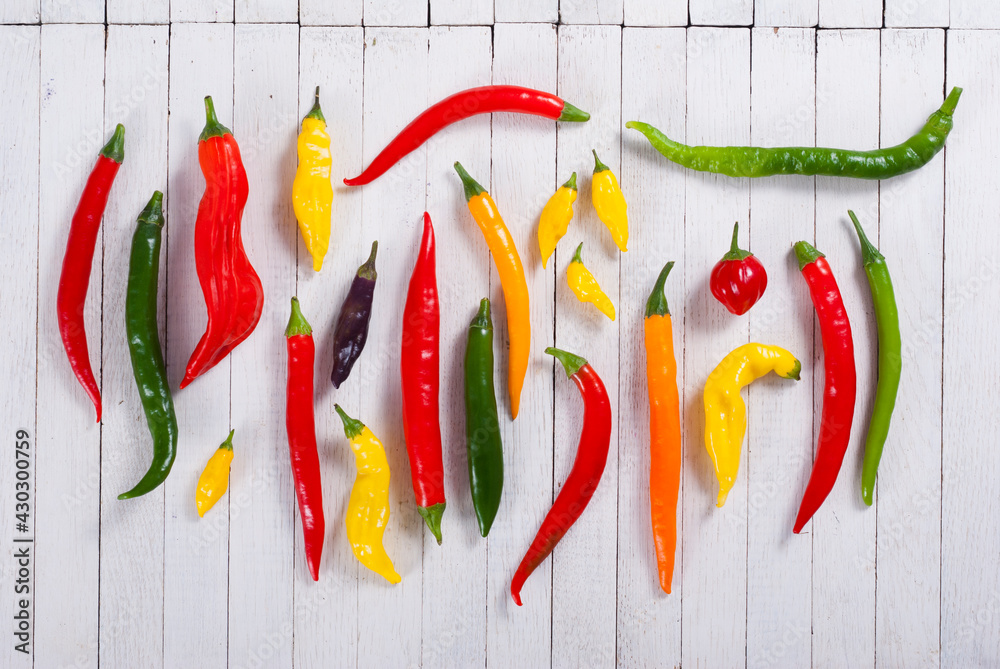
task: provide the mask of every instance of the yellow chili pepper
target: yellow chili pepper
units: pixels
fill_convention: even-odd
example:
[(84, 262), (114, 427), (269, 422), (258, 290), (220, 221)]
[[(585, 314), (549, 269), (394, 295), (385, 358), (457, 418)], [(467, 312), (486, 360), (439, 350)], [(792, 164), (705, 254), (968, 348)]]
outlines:
[(602, 290), (594, 276), (583, 264), (581, 254), (583, 244), (581, 241), (567, 269), (567, 278), (569, 286), (579, 301), (593, 304), (605, 315), (614, 322), (615, 319), (615, 308), (607, 294)]
[(401, 580), (383, 546), (382, 540), (389, 518), (389, 494), (390, 470), (383, 446), (378, 438), (360, 421), (350, 417), (335, 403), (335, 409), (343, 421), (345, 433), (351, 444), (358, 472), (350, 497), (345, 521), (347, 537), (355, 556), (361, 564), (394, 584)]
[(627, 204), (615, 176), (607, 166), (601, 162), (594, 149), (595, 165), (592, 181), (592, 202), (599, 218), (607, 227), (612, 234), (615, 243), (622, 252), (627, 252), (628, 229)]
[(232, 444), (232, 440), (235, 430), (231, 430), (227, 438), (219, 447), (208, 461), (204, 470), (199, 479), (196, 494), (196, 505), (199, 516), (203, 517), (205, 513), (213, 507), (220, 497), (224, 495), (228, 488), (230, 468), (234, 455)]
[(570, 222), (573, 216), (573, 205), (577, 197), (576, 172), (573, 172), (569, 180), (553, 194), (544, 207), (539, 220), (538, 235), (539, 245), (544, 269), (548, 259), (552, 254), (558, 242), (566, 233)]
[(319, 86), (315, 93), (315, 102), (311, 110), (302, 120), (302, 129), (297, 141), (297, 149), (299, 162), (292, 189), (293, 208), (306, 246), (313, 258), (314, 271), (320, 271), (329, 246), (333, 192), (331, 181), (331, 139), (326, 130), (326, 123), (319, 104)]
[(513, 240), (493, 200), (487, 191), (469, 175), (457, 161), (454, 166), (462, 181), (468, 207), (484, 237), (498, 272), (506, 304), (509, 346), (508, 387), (511, 405), (512, 419), (517, 417), (521, 392), (528, 364), (530, 345), (530, 317), (528, 291), (521, 260)]
[(717, 506), (722, 507), (734, 484), (739, 467), (741, 448), (746, 428), (746, 407), (740, 392), (743, 387), (771, 371), (783, 378), (799, 380), (801, 364), (790, 352), (780, 347), (754, 343), (749, 343), (736, 348), (721, 361), (708, 377), (704, 392), (704, 403), (706, 419), (705, 444), (714, 465), (717, 478), (720, 484)]

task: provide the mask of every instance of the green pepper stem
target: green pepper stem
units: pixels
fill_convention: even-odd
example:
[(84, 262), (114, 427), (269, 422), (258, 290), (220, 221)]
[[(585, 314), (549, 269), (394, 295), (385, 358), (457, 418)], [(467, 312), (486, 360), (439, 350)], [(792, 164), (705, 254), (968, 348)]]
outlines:
[(357, 276), (374, 282), (377, 278), (377, 273), (375, 265), (378, 245), (378, 241), (376, 239), (372, 244), (369, 258), (361, 265), (357, 271)]
[(571, 259), (571, 263), (582, 263), (582, 250), (583, 242), (581, 242), (576, 249)]
[(798, 261), (800, 272), (807, 265), (826, 256), (819, 251), (812, 245), (805, 241), (800, 241), (794, 244), (794, 250)]
[(300, 335), (311, 335), (312, 331), (311, 327), (302, 314), (297, 297), (291, 297), (291, 314), (285, 332), (285, 337), (290, 337)]
[(556, 120), (560, 122), (587, 122), (590, 118), (590, 114), (565, 101), (563, 101), (564, 106), (561, 114)]
[(653, 288), (646, 302), (645, 317), (670, 315), (669, 306), (665, 294), (665, 282), (674, 265), (674, 261), (668, 261), (661, 270), (657, 278)]
[(730, 260), (741, 261), (752, 255), (749, 251), (740, 249), (738, 245), (738, 221), (734, 225), (731, 248), (723, 257), (723, 260)]
[(946, 99), (942, 104), (940, 108), (940, 112), (946, 115), (951, 116), (954, 112), (963, 91), (963, 89), (959, 87), (953, 87)]
[(206, 114), (206, 124), (199, 138), (199, 141), (205, 141), (213, 137), (220, 137), (226, 134), (232, 135), (231, 131), (220, 123), (216, 115), (214, 103), (210, 95), (204, 98)]
[(872, 244), (867, 237), (859, 222), (858, 218), (852, 210), (847, 210), (851, 219), (860, 241), (863, 265), (866, 266), (880, 259), (884, 259), (884, 257)]
[(475, 181), (458, 161), (455, 161), (454, 167), (461, 179), (463, 184), (465, 196), (467, 201), (471, 200), (472, 198), (487, 192), (479, 183)]
[(441, 523), (441, 518), (447, 504), (443, 502), (427, 507), (417, 507), (418, 512), (425, 521), (437, 541), (438, 545), (442, 544)]
[(343, 410), (339, 404), (335, 404), (334, 408), (340, 417), (344, 426), (345, 436), (349, 439), (353, 439), (360, 435), (364, 428), (364, 424), (359, 420), (352, 418)]
[(470, 323), (470, 328), (492, 330), (492, 324), (489, 298), (482, 298), (479, 309), (477, 313)]
[(320, 104), (320, 87), (317, 85), (315, 89), (314, 103), (312, 107), (305, 117), (325, 122), (325, 118), (322, 112)]
[(801, 362), (796, 358), (793, 367), (789, 372), (784, 378), (792, 379), (797, 381), (800, 380)]
[(236, 429), (232, 429), (226, 439), (218, 448), (221, 449), (232, 451), (233, 447), (232, 440)]
[(608, 166), (603, 163), (599, 158), (596, 150), (592, 150), (595, 160), (595, 167), (593, 173), (596, 174), (600, 172), (609, 170)]
[(100, 155), (113, 161), (119, 164), (123, 163), (124, 155), (124, 137), (125, 129), (122, 123), (117, 124), (112, 136), (106, 145), (100, 150)]
[(577, 189), (577, 173), (573, 172), (570, 178), (564, 183), (562, 187), (570, 189), (576, 191)]
[(162, 212), (162, 200), (163, 196), (162, 192), (157, 190), (153, 195), (136, 220), (140, 223), (152, 224), (162, 228), (165, 221)]
[(571, 377), (579, 371), (583, 366), (588, 364), (586, 359), (582, 357), (566, 351), (553, 347), (547, 347), (544, 352), (555, 357), (564, 367), (568, 377)]

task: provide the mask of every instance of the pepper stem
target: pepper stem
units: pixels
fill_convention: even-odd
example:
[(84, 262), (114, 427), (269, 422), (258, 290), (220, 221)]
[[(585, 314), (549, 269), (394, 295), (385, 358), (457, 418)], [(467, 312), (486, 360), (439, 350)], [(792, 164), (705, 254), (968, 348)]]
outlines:
[(232, 429), (226, 439), (219, 447), (219, 449), (223, 449), (231, 451), (233, 450), (232, 440), (236, 429)]
[(582, 250), (583, 242), (581, 242), (576, 249), (572, 258), (571, 259), (571, 263), (582, 263)]
[(741, 261), (752, 255), (749, 251), (740, 249), (738, 243), (738, 221), (734, 225), (731, 247), (730, 251), (723, 256), (723, 260), (732, 260)]
[(669, 306), (665, 294), (665, 282), (671, 270), (674, 265), (674, 261), (668, 261), (661, 270), (657, 278), (653, 288), (646, 303), (645, 318), (649, 318), (652, 316), (661, 316), (670, 315)]
[(568, 377), (571, 377), (579, 371), (579, 369), (588, 364), (586, 359), (572, 353), (553, 347), (547, 347), (544, 352), (555, 357), (564, 367)]
[(801, 362), (797, 359), (795, 359), (792, 369), (786, 375), (782, 375), (786, 378), (798, 381), (800, 378), (801, 366)]
[(800, 272), (807, 265), (826, 256), (809, 243), (805, 241), (800, 241), (794, 244), (794, 250), (798, 261)]
[(432, 505), (428, 507), (417, 506), (418, 512), (425, 521), (437, 541), (438, 545), (442, 544), (441, 523), (441, 519), (447, 503), (441, 503)]
[(492, 330), (492, 324), (489, 298), (482, 298), (479, 309), (476, 315), (470, 323), (470, 328), (488, 329)]
[(231, 131), (220, 123), (216, 115), (214, 103), (210, 95), (204, 98), (206, 114), (206, 124), (199, 138), (199, 141), (205, 141), (213, 137), (220, 137), (226, 134), (232, 135)]
[(325, 118), (320, 107), (320, 100), (319, 96), (320, 88), (317, 84), (315, 91), (314, 103), (311, 109), (305, 117), (325, 122)]
[(369, 258), (361, 265), (357, 271), (357, 276), (374, 282), (377, 278), (377, 274), (375, 264), (377, 252), (378, 242), (376, 239), (372, 244)]
[(122, 123), (116, 125), (114, 133), (108, 142), (102, 149), (100, 155), (113, 161), (119, 164), (123, 163), (124, 155), (124, 137), (125, 129)]
[(471, 200), (472, 198), (487, 192), (479, 183), (475, 181), (458, 161), (455, 161), (454, 167), (461, 179), (463, 184), (465, 196), (467, 201)]
[(879, 260), (885, 258), (870, 242), (861, 226), (857, 217), (852, 210), (847, 210), (851, 219), (860, 241), (863, 265), (866, 266)]
[(151, 198), (145, 207), (136, 219), (140, 223), (152, 224), (162, 228), (165, 222), (162, 212), (162, 203), (163, 193), (157, 190), (153, 194)]
[(290, 337), (300, 335), (311, 335), (312, 331), (311, 327), (302, 314), (297, 297), (291, 297), (291, 314), (285, 332), (285, 337)]
[(346, 413), (339, 404), (335, 404), (334, 408), (342, 420), (346, 437), (352, 440), (361, 434), (365, 426), (361, 421), (350, 417)]
[(570, 178), (564, 183), (562, 187), (570, 189), (576, 191), (577, 189), (577, 173), (573, 172)]
[(560, 122), (587, 122), (590, 118), (590, 114), (569, 103), (564, 101), (563, 111), (556, 120)]
[(953, 114), (963, 91), (962, 87), (953, 87), (946, 99), (942, 104), (940, 108), (940, 113), (950, 116)]
[(596, 150), (592, 150), (595, 160), (595, 167), (593, 173), (596, 174), (600, 172), (609, 170), (608, 166), (603, 163), (599, 158)]

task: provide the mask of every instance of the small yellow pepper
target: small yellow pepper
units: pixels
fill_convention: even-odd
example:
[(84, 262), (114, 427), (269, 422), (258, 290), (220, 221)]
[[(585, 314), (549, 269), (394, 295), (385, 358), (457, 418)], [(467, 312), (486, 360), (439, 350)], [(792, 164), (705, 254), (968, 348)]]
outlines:
[(581, 255), (583, 243), (581, 241), (567, 269), (567, 278), (569, 286), (580, 302), (593, 303), (603, 314), (613, 321), (615, 320), (615, 308), (609, 297), (601, 288), (594, 276), (583, 264)]
[(390, 470), (384, 449), (379, 439), (360, 421), (349, 417), (340, 406), (335, 404), (335, 409), (343, 421), (345, 433), (351, 444), (358, 472), (350, 497), (345, 521), (347, 537), (355, 556), (361, 564), (394, 584), (401, 580), (383, 546), (382, 540), (389, 518), (389, 494)]
[(576, 172), (573, 172), (569, 180), (553, 194), (544, 207), (539, 220), (538, 235), (539, 245), (544, 269), (548, 259), (552, 254), (558, 242), (566, 233), (570, 222), (573, 216), (573, 206), (577, 197)]
[(607, 227), (612, 234), (614, 242), (622, 252), (627, 252), (628, 229), (627, 204), (615, 176), (607, 166), (601, 162), (594, 149), (595, 165), (592, 182), (592, 202), (599, 218)]
[(704, 392), (704, 404), (706, 420), (705, 445), (712, 459), (720, 486), (717, 503), (717, 507), (722, 507), (735, 482), (739, 467), (741, 448), (746, 428), (746, 406), (740, 394), (743, 387), (771, 371), (784, 378), (798, 380), (802, 365), (790, 352), (780, 347), (753, 343), (749, 343), (736, 348), (721, 361), (708, 377)]
[(235, 430), (231, 430), (227, 438), (219, 447), (208, 461), (204, 470), (199, 479), (196, 494), (196, 505), (199, 516), (203, 517), (205, 513), (213, 507), (220, 497), (224, 495), (228, 488), (230, 468), (234, 455), (232, 444), (232, 440)]
[(315, 93), (315, 102), (311, 110), (302, 120), (302, 129), (297, 141), (297, 149), (299, 162), (292, 189), (293, 208), (306, 246), (313, 258), (314, 271), (320, 271), (329, 246), (333, 192), (331, 181), (331, 139), (326, 130), (326, 123), (319, 104), (319, 86)]

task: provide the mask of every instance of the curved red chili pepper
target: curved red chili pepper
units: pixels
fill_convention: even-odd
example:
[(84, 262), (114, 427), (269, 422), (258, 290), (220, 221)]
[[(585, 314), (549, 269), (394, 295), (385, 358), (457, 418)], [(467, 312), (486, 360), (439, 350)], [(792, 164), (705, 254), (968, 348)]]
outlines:
[(206, 182), (206, 190), (200, 202), (195, 229), (195, 255), (197, 272), (207, 308), (208, 318), (206, 329), (190, 358), (180, 388), (184, 387), (216, 365), (253, 332), (261, 316), (264, 295), (261, 283), (246, 254), (241, 237), (241, 220), (248, 196), (248, 182), (238, 145), (230, 130), (219, 123), (210, 96), (205, 98), (207, 123), (199, 139), (199, 160)]
[(439, 416), (439, 341), (440, 319), (436, 277), (435, 238), (430, 216), (425, 211), (423, 221), (424, 227), (421, 245), (409, 284), (403, 315), (401, 356), (402, 410), (404, 437), (410, 463), (412, 483), (418, 510), (438, 542), (442, 541), (440, 523), (446, 505), (443, 481), (442, 443)]
[(511, 595), (517, 605), (521, 605), (520, 591), (527, 578), (545, 559), (583, 512), (596, 490), (605, 467), (610, 445), (612, 418), (610, 402), (603, 382), (583, 357), (551, 347), (544, 351), (554, 356), (563, 364), (569, 377), (576, 383), (584, 402), (584, 417), (578, 449), (572, 468), (562, 488), (515, 573), (511, 585)]
[(849, 444), (856, 397), (856, 372), (852, 331), (839, 288), (824, 255), (806, 242), (802, 241), (795, 244), (795, 251), (801, 271), (807, 282), (820, 326), (824, 353), (824, 369), (825, 383), (820, 432), (814, 465), (792, 531), (797, 535), (819, 508), (833, 488)]
[(578, 122), (587, 121), (591, 116), (554, 95), (536, 90), (517, 86), (493, 85), (468, 89), (452, 95), (433, 105), (419, 115), (396, 136), (375, 158), (359, 176), (343, 179), (347, 186), (359, 186), (372, 182), (446, 126), (478, 114), (501, 112), (512, 112), (543, 116), (557, 121)]
[(73, 372), (95, 406), (97, 423), (101, 421), (102, 408), (100, 392), (91, 367), (84, 318), (84, 312), (97, 236), (111, 187), (124, 157), (124, 126), (118, 123), (112, 137), (102, 149), (86, 184), (72, 219), (57, 293), (57, 322), (64, 347)]
[(312, 579), (317, 582), (325, 530), (325, 523), (322, 504), (322, 487), (316, 437), (313, 399), (315, 347), (311, 327), (302, 314), (297, 297), (291, 299), (291, 315), (285, 332), (288, 356), (288, 368), (286, 406), (286, 425), (291, 461), (291, 467), (302, 524), (306, 559)]

